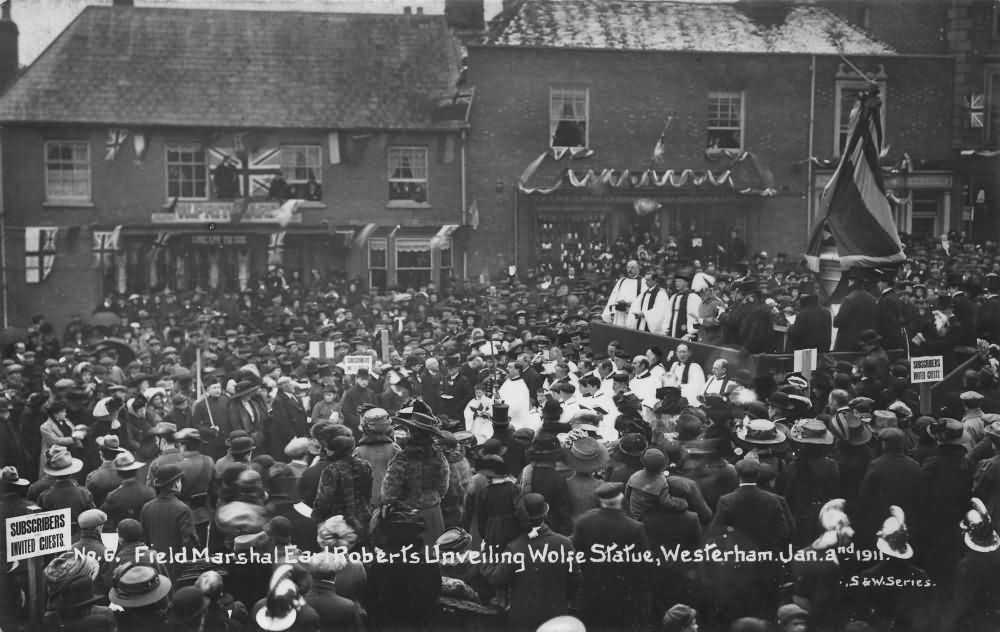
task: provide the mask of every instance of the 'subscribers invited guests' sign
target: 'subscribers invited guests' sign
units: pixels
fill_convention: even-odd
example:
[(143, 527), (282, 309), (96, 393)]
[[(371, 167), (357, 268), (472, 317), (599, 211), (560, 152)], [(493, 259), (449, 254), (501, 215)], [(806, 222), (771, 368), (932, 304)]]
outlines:
[(6, 551), (7, 561), (10, 562), (42, 556), (69, 550), (72, 544), (71, 535), (71, 514), (69, 508), (40, 513), (38, 513), (7, 519), (5, 525), (7, 546)]
[(352, 356), (346, 356), (343, 362), (345, 373), (348, 375), (356, 375), (359, 369), (364, 369), (370, 372), (373, 370), (373, 358), (369, 355), (356, 355)]
[(912, 384), (938, 382), (944, 379), (943, 360), (943, 356), (926, 356), (924, 357), (913, 357), (910, 361), (911, 374), (910, 379)]

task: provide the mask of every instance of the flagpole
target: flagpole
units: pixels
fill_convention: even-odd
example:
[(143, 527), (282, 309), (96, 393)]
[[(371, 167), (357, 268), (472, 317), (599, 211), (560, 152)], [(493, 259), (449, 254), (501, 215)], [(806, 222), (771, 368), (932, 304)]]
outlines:
[(196, 401), (199, 400), (203, 397), (204, 388), (202, 378), (202, 351), (200, 345), (196, 350)]

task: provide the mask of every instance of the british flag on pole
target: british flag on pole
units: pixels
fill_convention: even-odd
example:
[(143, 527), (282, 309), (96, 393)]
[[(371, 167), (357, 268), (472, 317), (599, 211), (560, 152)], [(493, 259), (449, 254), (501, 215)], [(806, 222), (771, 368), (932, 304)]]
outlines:
[(822, 192), (820, 210), (824, 216), (815, 229), (806, 254), (807, 265), (816, 273), (820, 268), (820, 257), (828, 234), (833, 237), (839, 257), (841, 269), (860, 267), (868, 268), (899, 263), (905, 260), (902, 245), (885, 190), (879, 159), (883, 149), (883, 133), (880, 113), (881, 105), (877, 87), (873, 86), (861, 93), (850, 118), (847, 144), (834, 174)]
[(114, 263), (114, 256), (119, 250), (119, 242), (122, 226), (120, 225), (115, 227), (112, 231), (94, 231), (93, 236), (93, 246), (95, 265), (99, 267), (111, 267)]

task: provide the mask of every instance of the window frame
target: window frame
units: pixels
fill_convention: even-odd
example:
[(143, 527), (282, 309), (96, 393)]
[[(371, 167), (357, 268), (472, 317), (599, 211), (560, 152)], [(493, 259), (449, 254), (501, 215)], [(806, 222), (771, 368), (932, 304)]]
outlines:
[[(321, 145), (305, 144), (283, 144), (279, 146), (279, 163), (282, 176), (289, 185), (306, 184), (309, 182), (308, 177), (305, 179), (297, 179), (288, 177), (288, 173), (285, 161), (285, 152), (295, 150), (306, 150), (307, 163), (305, 167), (308, 171), (311, 167), (315, 175), (317, 184), (322, 184), (323, 178), (323, 154)], [(317, 159), (314, 167), (308, 163), (309, 152), (314, 150)], [(298, 167), (292, 165), (291, 170), (293, 171)]]
[[(388, 148), (386, 157), (388, 197), (389, 203), (429, 204), (430, 194), (429, 188), (430, 170), (430, 158), (428, 146), (412, 145), (393, 145)], [(402, 178), (394, 176), (395, 169), (393, 163), (394, 154), (398, 152), (415, 152), (422, 157), (424, 178)], [(392, 198), (392, 185), (401, 184), (421, 184), (424, 189), (424, 200), (420, 201), (410, 198)], [(413, 169), (412, 163), (409, 168)]]
[[(212, 179), (209, 167), (208, 152), (205, 146), (200, 143), (193, 142), (191, 143), (169, 143), (164, 146), (165, 189), (167, 200), (173, 200), (175, 196), (171, 195), (171, 183), (170, 170), (172, 166), (183, 167), (198, 167), (197, 163), (171, 162), (169, 156), (170, 152), (181, 153), (201, 153), (203, 160), (201, 167), (204, 177), (204, 188), (202, 196), (176, 196), (179, 201), (206, 201), (210, 199)], [(184, 180), (182, 178), (178, 183), (182, 192)], [(198, 181), (196, 178), (190, 181), (196, 185)]]
[[(431, 244), (432, 240), (430, 237), (400, 237), (393, 240), (393, 252), (395, 264), (395, 269), (396, 285), (406, 289), (399, 282), (400, 272), (409, 271), (427, 271), (427, 277), (426, 284), (434, 283), (435, 273), (435, 260), (434, 249)], [(411, 248), (419, 246), (425, 246), (428, 257), (428, 265), (424, 267), (404, 266), (400, 265), (400, 252), (409, 252), (405, 248), (401, 251), (401, 246), (410, 246)], [(424, 252), (424, 250), (409, 250), (413, 252)], [(419, 286), (413, 288), (417, 290)]]
[[(369, 288), (376, 287), (380, 287), (380, 289), (387, 289), (391, 285), (389, 277), (389, 258), (388, 239), (384, 237), (379, 238), (369, 238), (367, 244), (368, 282)], [(381, 252), (384, 252), (384, 262), (382, 266), (372, 266), (372, 250), (380, 250), (372, 246), (376, 244), (382, 244)], [(373, 283), (372, 274), (376, 271), (380, 271), (384, 273), (385, 277), (385, 283), (383, 288)]]
[[(709, 115), (706, 122), (706, 137), (711, 137), (711, 130), (730, 131), (735, 129), (739, 129), (739, 146), (734, 148), (732, 147), (719, 147), (718, 150), (723, 151), (743, 151), (746, 144), (745, 140), (746, 132), (746, 95), (745, 91), (710, 91), (708, 94), (708, 103)], [(729, 99), (734, 97), (739, 98), (739, 127), (714, 126), (710, 125), (711, 121), (711, 111), (713, 99)], [(711, 148), (706, 141), (706, 149), (713, 149)]]
[[(590, 100), (590, 88), (585, 86), (549, 86), (549, 135), (548, 144), (551, 149), (570, 149), (590, 147), (590, 135), (591, 131), (590, 122), (591, 105)], [(569, 94), (571, 93), (582, 93), (585, 112), (582, 121), (584, 125), (584, 144), (580, 146), (563, 146), (555, 144), (555, 136), (560, 121), (567, 120), (562, 118), (561, 111), (557, 113), (554, 100), (557, 94)]]
[[(911, 191), (908, 202), (909, 210), (908, 232), (912, 232), (913, 221), (917, 219), (934, 219), (933, 237), (943, 233), (943, 213), (944, 205), (943, 196), (944, 192), (936, 190), (928, 190), (916, 189)], [(917, 208), (922, 205), (928, 205), (933, 202), (934, 206), (934, 211)]]
[[(91, 202), (93, 193), (93, 176), (91, 144), (89, 140), (62, 140), (54, 139), (44, 141), (43, 152), (43, 166), (46, 201), (67, 202)], [(87, 190), (85, 196), (67, 195), (53, 195), (50, 180), (50, 166), (49, 149), (54, 145), (82, 145), (86, 150), (85, 162), (86, 166), (86, 186)], [(71, 159), (68, 164), (74, 165), (79, 164)], [(52, 162), (67, 164), (60, 159)], [(72, 172), (76, 173), (75, 166)]]
[[(843, 90), (848, 89), (855, 90), (864, 88), (871, 84), (863, 80), (853, 79), (836, 79), (834, 93), (835, 118), (833, 152), (834, 157), (840, 157), (842, 153), (841, 136), (849, 131), (850, 110), (847, 113), (847, 122), (842, 128), (843, 108)], [(887, 81), (878, 79), (875, 83), (879, 89), (879, 97), (882, 103), (880, 111), (883, 138), (887, 145)]]

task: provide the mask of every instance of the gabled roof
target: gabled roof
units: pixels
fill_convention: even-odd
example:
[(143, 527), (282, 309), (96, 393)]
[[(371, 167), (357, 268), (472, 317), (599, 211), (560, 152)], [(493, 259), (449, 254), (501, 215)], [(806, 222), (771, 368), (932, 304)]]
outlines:
[(733, 3), (698, 3), (656, 0), (526, 0), (513, 11), (502, 15), (493, 22), (486, 44), (504, 46), (660, 51), (697, 51), (701, 52), (837, 54), (834, 38), (839, 39), (848, 55), (894, 55), (892, 47), (876, 40), (828, 10), (813, 6), (791, 6), (783, 23), (776, 26), (761, 25), (745, 12), (744, 5)]
[(78, 123), (120, 125), (289, 128), (412, 129), (452, 127), (459, 123), (434, 115), (439, 105), (455, 95), (462, 62), (461, 48), (451, 35), (444, 17), (427, 15), (348, 14), (88, 6), (0, 99), (0, 121), (7, 123)]

